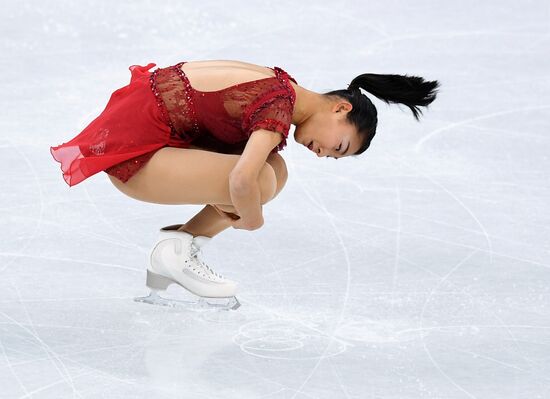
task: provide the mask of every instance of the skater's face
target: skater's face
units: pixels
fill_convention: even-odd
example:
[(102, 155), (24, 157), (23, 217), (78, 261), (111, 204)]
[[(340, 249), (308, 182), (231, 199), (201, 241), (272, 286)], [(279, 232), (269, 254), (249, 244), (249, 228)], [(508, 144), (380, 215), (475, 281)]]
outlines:
[(346, 118), (347, 114), (352, 108), (352, 104), (346, 100), (338, 98), (337, 100), (333, 99), (323, 104), (303, 123), (297, 126), (294, 136), (296, 141), (313, 151), (319, 157), (326, 157), (341, 158), (345, 156), (353, 155), (360, 148), (360, 138), (354, 125), (350, 124)]

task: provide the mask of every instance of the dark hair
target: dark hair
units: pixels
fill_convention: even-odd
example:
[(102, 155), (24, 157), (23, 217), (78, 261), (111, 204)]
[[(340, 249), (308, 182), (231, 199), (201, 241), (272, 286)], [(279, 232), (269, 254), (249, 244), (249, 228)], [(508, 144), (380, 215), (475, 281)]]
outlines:
[(441, 84), (437, 81), (425, 81), (422, 77), (402, 75), (365, 73), (358, 76), (352, 80), (347, 89), (335, 90), (322, 94), (329, 96), (337, 96), (345, 99), (351, 103), (353, 108), (347, 115), (348, 121), (357, 127), (358, 132), (363, 138), (363, 142), (359, 150), (352, 155), (358, 155), (367, 150), (376, 132), (377, 122), (377, 112), (376, 108), (369, 98), (361, 92), (361, 88), (388, 104), (393, 103), (402, 103), (410, 108), (416, 120), (419, 121), (419, 114), (423, 113), (417, 106), (427, 106), (435, 100), (437, 89)]

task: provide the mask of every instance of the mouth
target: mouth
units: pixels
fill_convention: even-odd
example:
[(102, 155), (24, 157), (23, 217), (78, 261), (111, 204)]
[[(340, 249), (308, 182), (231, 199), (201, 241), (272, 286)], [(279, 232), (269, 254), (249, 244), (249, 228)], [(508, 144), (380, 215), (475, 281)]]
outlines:
[(312, 151), (313, 151), (313, 141), (311, 141), (308, 145), (307, 147)]

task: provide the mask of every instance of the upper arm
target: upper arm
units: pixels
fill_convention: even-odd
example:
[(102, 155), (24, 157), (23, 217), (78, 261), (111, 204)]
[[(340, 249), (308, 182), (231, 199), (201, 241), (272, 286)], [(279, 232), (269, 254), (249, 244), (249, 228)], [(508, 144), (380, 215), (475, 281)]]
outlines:
[(238, 176), (244, 180), (253, 179), (257, 179), (270, 153), (276, 152), (285, 146), (291, 123), (294, 104), (294, 99), (292, 95), (287, 93), (273, 95), (265, 100), (259, 101), (257, 105), (247, 110), (246, 114), (243, 118), (242, 127), (243, 132), (249, 137), (246, 145), (240, 158), (231, 173), (232, 176)]
[(272, 151), (281, 141), (281, 133), (264, 129), (260, 129), (255, 131), (251, 134), (243, 151), (237, 163), (231, 172), (232, 177), (245, 180), (256, 180), (267, 159), (267, 158)]

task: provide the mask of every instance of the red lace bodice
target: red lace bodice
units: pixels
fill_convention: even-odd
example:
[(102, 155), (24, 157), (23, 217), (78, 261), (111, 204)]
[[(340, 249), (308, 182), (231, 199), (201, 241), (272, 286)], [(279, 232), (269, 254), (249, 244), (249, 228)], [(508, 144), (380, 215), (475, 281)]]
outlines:
[(286, 145), (296, 98), (296, 94), (288, 79), (297, 81), (279, 67), (274, 67), (275, 76), (241, 83), (216, 91), (203, 92), (193, 88), (185, 74), (180, 68), (184, 61), (172, 66), (157, 69), (150, 75), (150, 84), (159, 106), (165, 115), (174, 134), (197, 146), (224, 153), (230, 153), (243, 150), (250, 135), (254, 131), (262, 128), (281, 133), (283, 137), (281, 142), (273, 149), (273, 153), (283, 149)]

